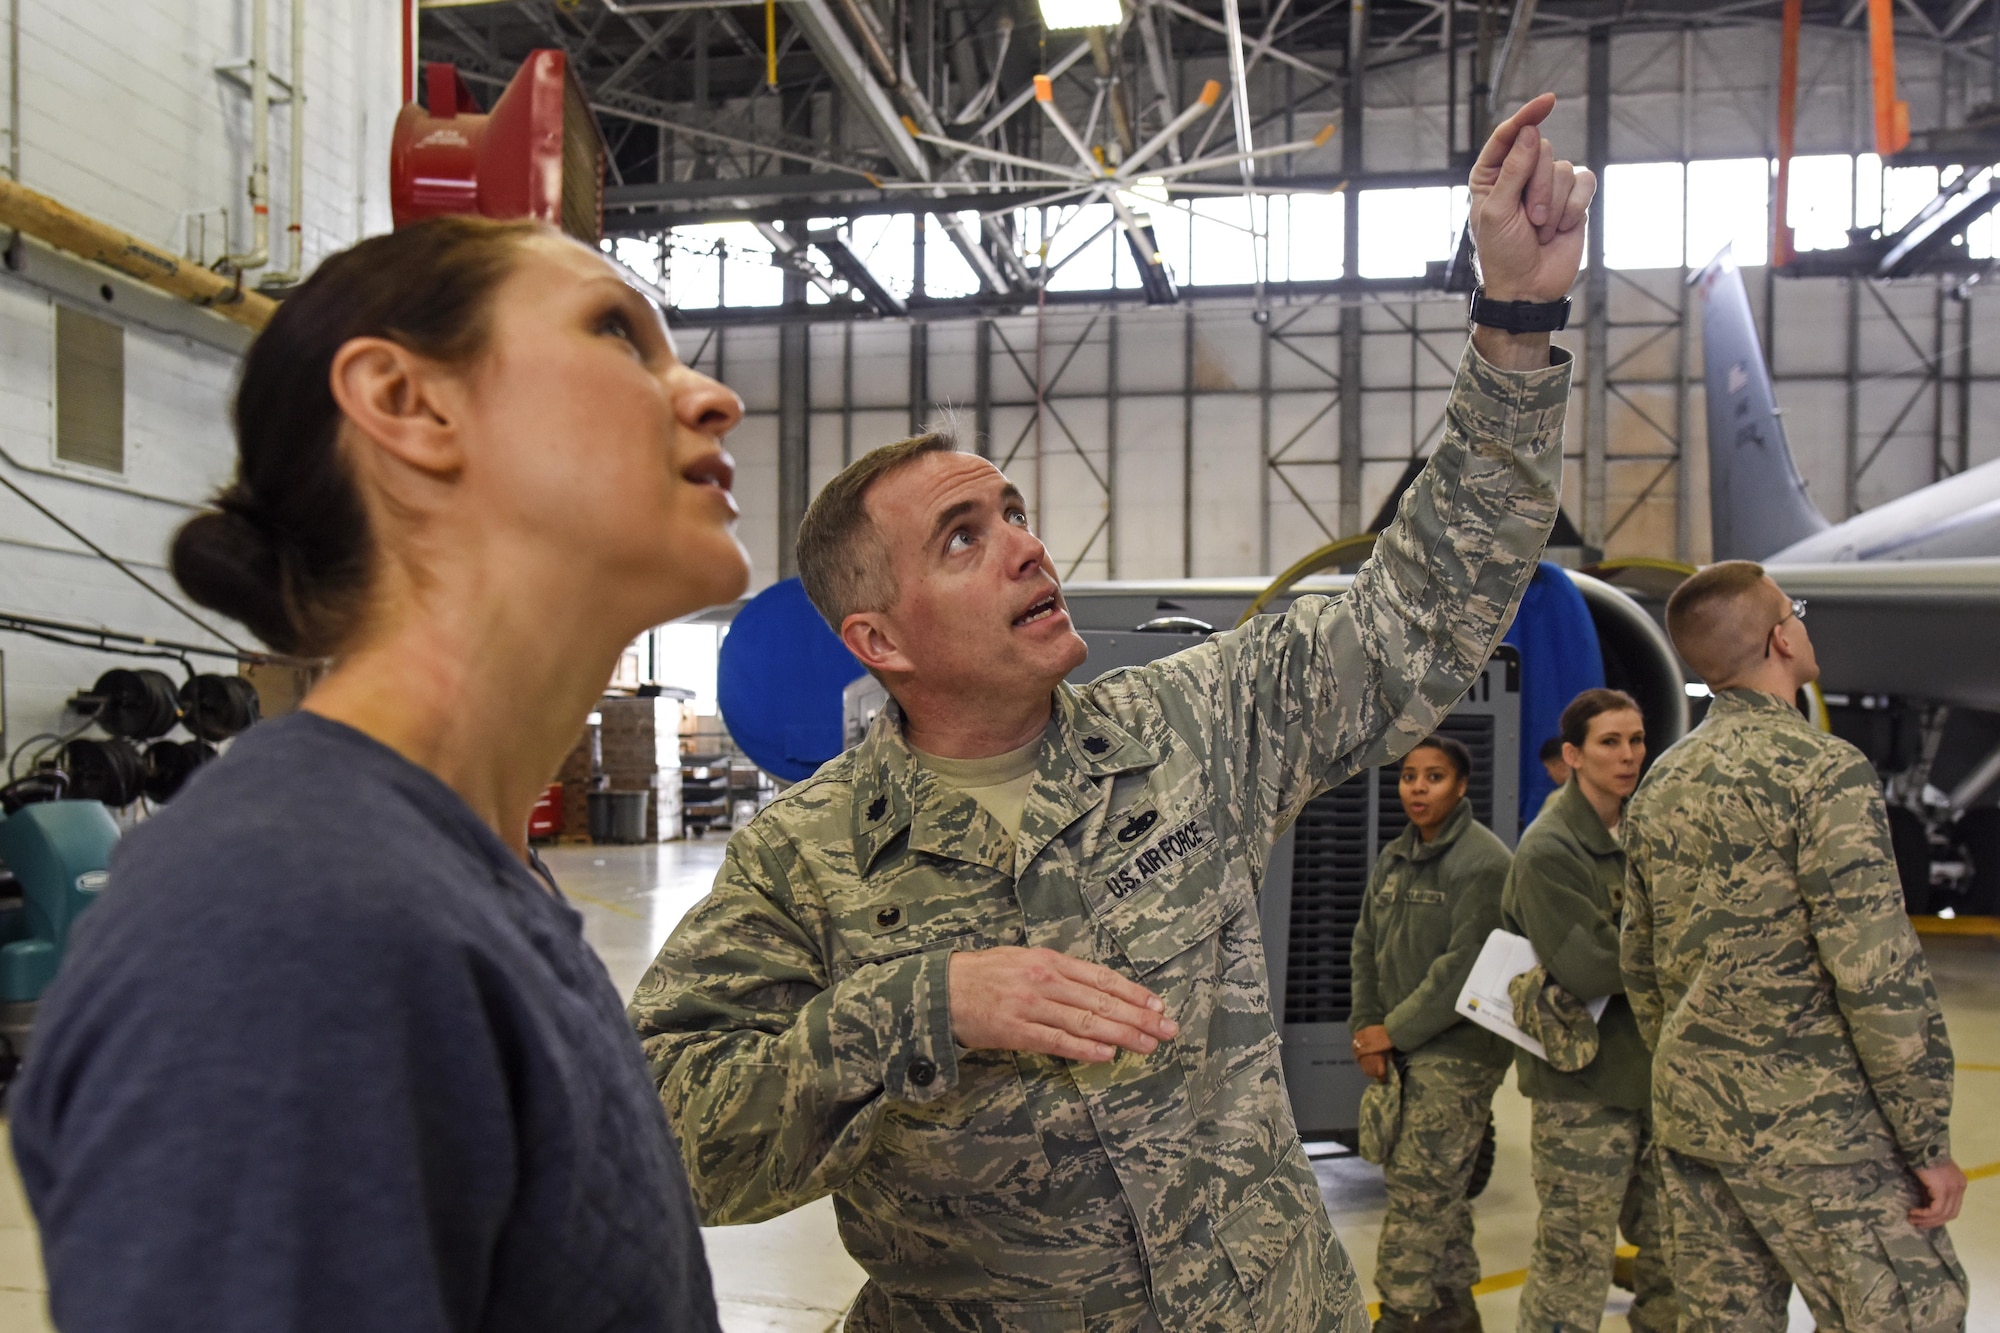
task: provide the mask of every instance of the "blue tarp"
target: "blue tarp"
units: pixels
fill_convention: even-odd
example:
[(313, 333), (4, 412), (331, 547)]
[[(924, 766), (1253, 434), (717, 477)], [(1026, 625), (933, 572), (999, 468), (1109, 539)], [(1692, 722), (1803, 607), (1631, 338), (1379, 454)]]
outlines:
[(1538, 755), (1541, 744), (1558, 733), (1560, 713), (1576, 695), (1587, 689), (1604, 687), (1605, 677), (1598, 635), (1582, 594), (1561, 567), (1544, 561), (1535, 573), (1514, 622), (1502, 641), (1516, 647), (1521, 656), (1521, 821), (1525, 828), (1553, 789)]
[(734, 620), (718, 654), (718, 705), (733, 740), (760, 768), (786, 781), (801, 781), (842, 750), (843, 690), (864, 670), (812, 606), (799, 579), (791, 578), (770, 586), (748, 602)]

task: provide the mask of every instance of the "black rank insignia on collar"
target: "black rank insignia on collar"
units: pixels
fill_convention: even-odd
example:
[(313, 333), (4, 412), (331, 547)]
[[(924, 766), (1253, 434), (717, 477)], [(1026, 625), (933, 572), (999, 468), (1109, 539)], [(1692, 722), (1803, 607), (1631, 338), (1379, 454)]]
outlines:
[(880, 821), (886, 813), (887, 803), (886, 796), (878, 795), (871, 804), (866, 812), (868, 821), (871, 823)]
[(1083, 739), (1082, 743), (1084, 748), (1091, 754), (1095, 756), (1101, 756), (1107, 752), (1110, 747), (1110, 742), (1101, 736), (1092, 735)]

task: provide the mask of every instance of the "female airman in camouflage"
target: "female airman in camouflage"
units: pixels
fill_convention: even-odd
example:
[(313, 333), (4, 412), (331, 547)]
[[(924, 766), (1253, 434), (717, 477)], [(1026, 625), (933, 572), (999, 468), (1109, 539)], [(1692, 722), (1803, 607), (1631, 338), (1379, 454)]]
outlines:
[(1401, 1069), (1401, 1129), (1383, 1165), (1388, 1198), (1374, 1279), (1382, 1301), (1377, 1333), (1477, 1330), (1481, 1324), (1469, 1290), (1479, 1278), (1468, 1186), (1495, 1091), (1507, 1070), (1509, 1047), (1502, 1039), (1458, 1017), (1454, 1005), (1483, 943), (1500, 921), (1500, 896), (1512, 856), (1499, 838), (1475, 820), (1465, 798), (1471, 765), (1465, 746), (1450, 737), (1432, 736), (1404, 757), (1398, 793), (1411, 824), (1384, 848), (1376, 863), (1352, 949), (1354, 1050), (1365, 1072), (1380, 1080), (1392, 1059)]

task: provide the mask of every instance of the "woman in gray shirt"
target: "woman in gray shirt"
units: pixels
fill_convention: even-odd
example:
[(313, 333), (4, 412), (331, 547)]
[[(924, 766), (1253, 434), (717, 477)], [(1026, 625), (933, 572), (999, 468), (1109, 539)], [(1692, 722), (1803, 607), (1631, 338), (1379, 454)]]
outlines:
[(448, 218), (421, 223), (331, 257), (285, 303), (248, 353), (236, 402), (238, 477), (174, 542), (173, 571), (191, 598), (241, 621), (276, 650), (330, 661), (299, 714), (257, 727), (120, 847), (104, 898), (80, 924), (12, 1106), (15, 1149), (42, 1232), (54, 1322), (72, 1331), (715, 1330), (716, 1312), (681, 1164), (617, 994), (525, 840), (528, 816), (629, 642), (646, 628), (740, 594), (748, 576), (721, 438), (741, 417), (735, 395), (678, 362), (658, 312), (600, 255), (542, 225)]

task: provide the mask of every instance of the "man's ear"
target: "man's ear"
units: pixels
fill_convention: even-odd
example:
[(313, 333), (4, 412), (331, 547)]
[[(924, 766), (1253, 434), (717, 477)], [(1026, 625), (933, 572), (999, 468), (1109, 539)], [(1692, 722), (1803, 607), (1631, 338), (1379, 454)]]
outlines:
[(842, 624), (840, 637), (851, 653), (869, 670), (878, 674), (905, 675), (910, 673), (912, 665), (897, 642), (893, 628), (880, 612), (855, 612), (846, 617)]
[(367, 337), (348, 340), (336, 353), (329, 373), (331, 391), (344, 416), (370, 441), (401, 463), (421, 473), (440, 478), (456, 474), (463, 465), (463, 444), (455, 392), (456, 380), (441, 366), (388, 339)]

